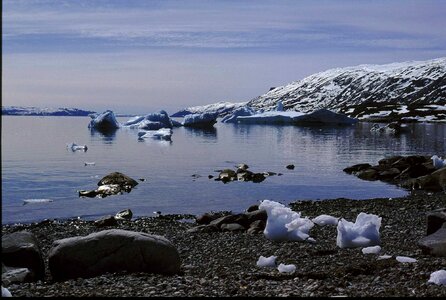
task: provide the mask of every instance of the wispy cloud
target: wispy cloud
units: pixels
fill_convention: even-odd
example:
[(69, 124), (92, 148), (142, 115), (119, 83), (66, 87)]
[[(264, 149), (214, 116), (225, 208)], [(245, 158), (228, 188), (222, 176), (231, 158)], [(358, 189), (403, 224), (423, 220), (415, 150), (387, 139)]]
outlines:
[[(315, 47), (328, 46), (332, 48), (358, 45), (380, 47), (380, 46), (401, 48), (401, 38), (397, 35), (403, 35), (408, 47), (413, 43), (418, 49), (423, 44), (431, 48), (433, 43), (444, 46), (445, 31), (430, 27), (426, 32), (426, 24), (435, 20), (422, 20), (416, 24), (410, 24), (415, 16), (414, 9), (405, 11), (401, 5), (385, 6), (380, 2), (368, 9), (369, 3), (359, 2), (348, 2), (353, 5), (347, 12), (345, 6), (321, 5), (321, 2), (279, 1), (274, 6), (270, 1), (228, 2), (201, 1), (173, 2), (179, 6), (167, 5), (172, 2), (130, 1), (127, 6), (118, 1), (81, 1), (75, 5), (71, 2), (61, 2), (56, 5), (50, 1), (24, 2), (8, 2), (5, 6), (3, 36), (7, 51), (12, 50), (9, 46), (9, 40), (17, 52), (32, 45), (35, 35), (51, 49), (65, 43), (67, 39), (76, 40), (80, 46), (94, 42), (97, 47), (115, 45), (122, 47), (149, 47), (236, 49), (241, 48), (268, 49), (284, 48), (299, 50), (302, 45)], [(395, 8), (408, 18), (388, 16)], [(366, 43), (367, 38), (378, 42)], [(396, 38), (388, 38), (389, 33)], [(424, 8), (429, 6), (418, 3)]]
[(169, 109), (211, 103), (225, 100), (246, 101), (266, 91), (272, 86), (278, 86), (330, 68), (361, 64), (386, 63), (408, 60), (422, 60), (446, 55), (446, 19), (443, 14), (446, 9), (446, 0), (386, 0), (364, 1), (350, 0), (330, 1), (262, 0), (254, 1), (232, 0), (158, 0), (145, 1), (141, 0), (3, 0), (3, 16), (3, 67), (2, 98), (4, 105), (42, 104), (70, 102), (94, 109), (98, 107), (156, 107)]

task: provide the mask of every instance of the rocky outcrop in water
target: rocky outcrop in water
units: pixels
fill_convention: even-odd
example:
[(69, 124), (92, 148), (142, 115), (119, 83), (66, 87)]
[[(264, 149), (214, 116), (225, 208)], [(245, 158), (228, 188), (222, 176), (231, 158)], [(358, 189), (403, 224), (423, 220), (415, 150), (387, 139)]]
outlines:
[(381, 159), (378, 164), (373, 166), (368, 163), (357, 164), (346, 168), (343, 171), (349, 174), (352, 174), (363, 180), (371, 180), (369, 181), (379, 180), (394, 184), (396, 184), (408, 189), (417, 189), (439, 191), (443, 190), (446, 191), (446, 167), (439, 169), (435, 168), (432, 161), (431, 156), (412, 155), (414, 156), (394, 156), (387, 158)]
[(131, 178), (126, 175), (119, 172), (114, 172), (107, 175), (101, 179), (98, 183), (99, 187), (95, 190), (82, 190), (78, 191), (79, 197), (88, 197), (92, 198), (97, 197), (104, 198), (111, 195), (115, 195), (125, 193), (123, 192), (129, 193), (138, 183), (137, 181)]

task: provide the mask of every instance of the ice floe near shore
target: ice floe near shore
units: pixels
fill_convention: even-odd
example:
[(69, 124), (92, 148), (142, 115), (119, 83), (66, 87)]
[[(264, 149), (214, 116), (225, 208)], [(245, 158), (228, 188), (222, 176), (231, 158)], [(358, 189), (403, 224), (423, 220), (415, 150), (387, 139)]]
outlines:
[(294, 111), (282, 111), (278, 110), (274, 111), (269, 111), (246, 116), (237, 116), (236, 118), (237, 122), (244, 124), (270, 124), (311, 125), (351, 125), (357, 123), (358, 119), (351, 118), (339, 113), (334, 112), (324, 109), (320, 109), (310, 113), (305, 114), (305, 113)]

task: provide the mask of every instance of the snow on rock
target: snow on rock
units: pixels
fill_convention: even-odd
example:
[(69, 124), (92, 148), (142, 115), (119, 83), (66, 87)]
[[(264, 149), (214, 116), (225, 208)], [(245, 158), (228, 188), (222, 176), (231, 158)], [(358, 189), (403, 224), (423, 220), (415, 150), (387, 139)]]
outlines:
[(320, 215), (312, 219), (312, 222), (320, 226), (331, 225), (337, 225), (339, 220), (340, 219), (329, 215), (323, 214), (324, 215)]
[(264, 209), (267, 213), (267, 220), (264, 232), (265, 237), (272, 240), (281, 241), (289, 240), (292, 241), (303, 241), (309, 238), (309, 231), (315, 225), (312, 221), (306, 217), (302, 219), (300, 213), (292, 211), (291, 209), (277, 202), (269, 200), (263, 200), (259, 206), (259, 209)]
[(247, 107), (241, 107), (236, 109), (229, 115), (224, 116), (221, 121), (223, 123), (237, 123), (238, 121), (238, 117), (243, 116), (250, 116), (255, 114), (256, 113), (254, 109)]
[(91, 129), (95, 129), (101, 131), (106, 131), (115, 130), (121, 127), (120, 123), (117, 120), (115, 115), (113, 111), (109, 110), (106, 110), (105, 112), (98, 114), (93, 114), (89, 116), (92, 118), (88, 126)]
[(31, 107), (9, 106), (2, 106), (2, 115), (10, 115), (33, 116), (88, 116), (96, 112), (83, 110), (75, 108), (45, 108)]
[(439, 285), (446, 285), (446, 270), (439, 270), (430, 274), (430, 277), (428, 281), (429, 283), (433, 283)]
[(293, 264), (286, 264), (280, 263), (278, 267), (278, 271), (281, 273), (291, 273), (295, 272), (296, 268), (297, 267)]
[(379, 231), (381, 224), (382, 218), (375, 215), (361, 212), (357, 217), (355, 223), (350, 222), (342, 218), (338, 223), (337, 230), (337, 245), (341, 248), (347, 248), (364, 247), (378, 245), (380, 244), (380, 236)]
[[(368, 115), (375, 114), (383, 110), (394, 112), (396, 116), (387, 116), (387, 118), (408, 118), (428, 120), (427, 116), (434, 116), (429, 121), (445, 122), (444, 110), (437, 110), (437, 106), (445, 108), (446, 104), (446, 83), (444, 75), (446, 71), (446, 57), (431, 60), (396, 63), (384, 65), (363, 65), (332, 69), (309, 76), (301, 80), (295, 81), (283, 86), (277, 87), (260, 96), (248, 101), (247, 106), (257, 110), (262, 109), (269, 111), (275, 110), (278, 102), (282, 102), (285, 111), (293, 110), (307, 113), (322, 108), (348, 114), (348, 116), (360, 119), (366, 119)], [(428, 109), (424, 112), (417, 109)]]
[(270, 256), (268, 257), (260, 256), (256, 264), (259, 267), (276, 267), (276, 260), (277, 256)]
[(372, 246), (363, 248), (362, 251), (363, 254), (379, 254), (381, 250), (381, 248), (378, 244), (377, 246)]
[(231, 113), (235, 110), (246, 105), (247, 102), (240, 102), (236, 103), (230, 102), (220, 102), (216, 103), (200, 106), (189, 107), (179, 111), (171, 115), (171, 117), (183, 117), (190, 114), (215, 113), (221, 117), (222, 117)]
[(190, 114), (185, 116), (182, 125), (188, 127), (203, 127), (212, 126), (217, 122), (216, 120), (219, 114), (215, 113), (203, 113), (201, 114)]

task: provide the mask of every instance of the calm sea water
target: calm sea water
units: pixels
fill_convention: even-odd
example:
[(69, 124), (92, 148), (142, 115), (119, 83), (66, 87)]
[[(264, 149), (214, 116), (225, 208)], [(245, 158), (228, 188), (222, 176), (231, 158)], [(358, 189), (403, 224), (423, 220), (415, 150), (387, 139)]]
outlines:
[[(24, 117), (2, 116), (1, 150), (2, 170), (2, 223), (31, 222), (46, 219), (79, 217), (93, 219), (129, 208), (133, 211), (134, 216), (152, 216), (154, 212), (199, 214), (213, 210), (230, 210), (240, 212), (263, 199), (269, 199), (287, 204), (292, 201), (308, 199), (319, 200), (343, 197), (361, 200), (376, 197), (397, 197), (406, 195), (407, 191), (386, 183), (364, 181), (342, 171), (345, 167), (364, 162), (375, 164), (385, 156), (418, 154), (429, 155), (445, 153), (446, 124), (411, 124), (412, 133), (404, 134), (396, 137), (370, 134), (371, 123), (363, 123), (345, 128), (279, 126), (267, 125), (238, 125), (217, 123), (212, 130), (177, 128), (173, 130), (172, 142), (152, 140), (138, 141), (137, 130), (120, 129), (108, 136), (88, 130), (89, 117)], [(139, 184), (130, 193), (104, 198), (79, 198), (77, 191), (96, 189), (98, 180), (115, 170), (138, 180)], [(269, 177), (261, 183), (243, 182), (233, 182), (226, 184), (208, 178), (208, 175), (219, 175), (215, 170), (234, 167), (238, 163), (247, 163), (253, 172), (269, 171), (284, 174)], [(65, 145), (73, 142), (88, 146), (88, 152), (71, 152)], [(23, 204), (25, 199), (51, 199), (53, 202)], [(295, 170), (285, 169), (287, 164), (295, 164)], [(85, 166), (84, 162), (95, 162), (95, 166)], [(118, 118), (122, 122), (129, 118)]]

